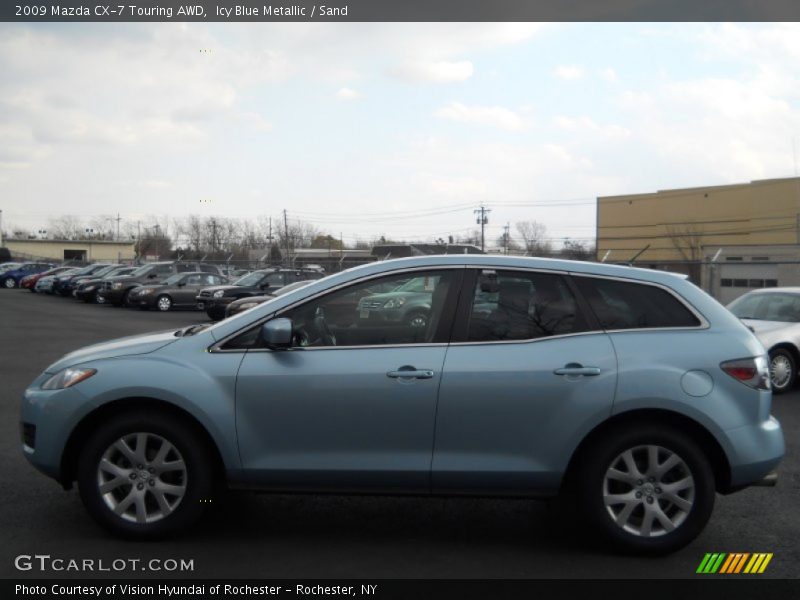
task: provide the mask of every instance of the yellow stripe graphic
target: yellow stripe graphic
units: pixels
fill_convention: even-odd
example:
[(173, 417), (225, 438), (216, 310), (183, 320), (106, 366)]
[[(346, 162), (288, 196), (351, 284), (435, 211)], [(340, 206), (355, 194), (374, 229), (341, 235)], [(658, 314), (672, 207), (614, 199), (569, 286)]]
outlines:
[(759, 570), (758, 573), (764, 573), (765, 570), (767, 566), (771, 560), (773, 556), (773, 553), (768, 553), (765, 558), (765, 559), (761, 565)]

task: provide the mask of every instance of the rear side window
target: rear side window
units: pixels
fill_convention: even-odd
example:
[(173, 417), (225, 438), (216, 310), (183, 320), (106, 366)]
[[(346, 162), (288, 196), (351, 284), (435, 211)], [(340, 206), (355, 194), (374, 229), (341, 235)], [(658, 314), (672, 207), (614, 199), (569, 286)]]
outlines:
[(701, 324), (697, 317), (681, 302), (669, 292), (656, 286), (644, 284), (597, 278), (575, 276), (574, 280), (604, 329), (670, 328), (675, 327), (695, 327)]
[(496, 271), (484, 270), (479, 274), (473, 299), (468, 330), (468, 341), (501, 341), (526, 340), (585, 331), (584, 320), (578, 310), (577, 303), (566, 282), (560, 275), (517, 271)]

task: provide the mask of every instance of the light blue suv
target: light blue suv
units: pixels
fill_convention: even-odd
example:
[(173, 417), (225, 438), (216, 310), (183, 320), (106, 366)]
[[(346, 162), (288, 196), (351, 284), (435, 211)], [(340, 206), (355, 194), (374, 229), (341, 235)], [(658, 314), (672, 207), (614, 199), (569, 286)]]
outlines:
[[(660, 554), (680, 548), (698, 535), (711, 515), (716, 493), (728, 493), (751, 485), (772, 483), (785, 446), (779, 423), (770, 415), (771, 395), (765, 350), (750, 330), (716, 301), (679, 275), (619, 266), (528, 258), (448, 254), (367, 264), (314, 282), (219, 323), (121, 339), (81, 349), (48, 366), (26, 391), (21, 414), (24, 453), (31, 463), (69, 488), (75, 480), (90, 515), (115, 533), (137, 539), (158, 537), (184, 529), (200, 517), (209, 499), (223, 487), (283, 491), (546, 497), (560, 494), (574, 499), (585, 522), (619, 548)], [(368, 294), (420, 276), (431, 283), (430, 308), (424, 328), (403, 320), (361, 319), (359, 308)]]

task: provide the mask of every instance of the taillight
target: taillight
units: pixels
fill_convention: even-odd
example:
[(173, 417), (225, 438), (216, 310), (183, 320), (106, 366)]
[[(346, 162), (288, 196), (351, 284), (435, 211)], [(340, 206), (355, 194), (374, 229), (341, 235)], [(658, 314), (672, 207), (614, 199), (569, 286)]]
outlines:
[(745, 358), (732, 360), (721, 363), (720, 367), (730, 376), (744, 384), (752, 388), (760, 390), (768, 390), (771, 388), (767, 357), (763, 356), (757, 357)]

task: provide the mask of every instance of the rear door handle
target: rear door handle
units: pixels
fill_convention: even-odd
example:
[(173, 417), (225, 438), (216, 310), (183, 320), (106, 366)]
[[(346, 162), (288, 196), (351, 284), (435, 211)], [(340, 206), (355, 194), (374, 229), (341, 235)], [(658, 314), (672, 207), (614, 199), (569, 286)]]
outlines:
[(397, 379), (408, 379), (412, 378), (419, 379), (431, 379), (434, 375), (434, 371), (432, 370), (423, 369), (419, 370), (413, 367), (404, 366), (397, 370), (387, 372), (387, 377)]
[(597, 367), (585, 367), (578, 363), (569, 363), (563, 367), (554, 370), (554, 374), (562, 376), (596, 376), (601, 373), (601, 369)]

